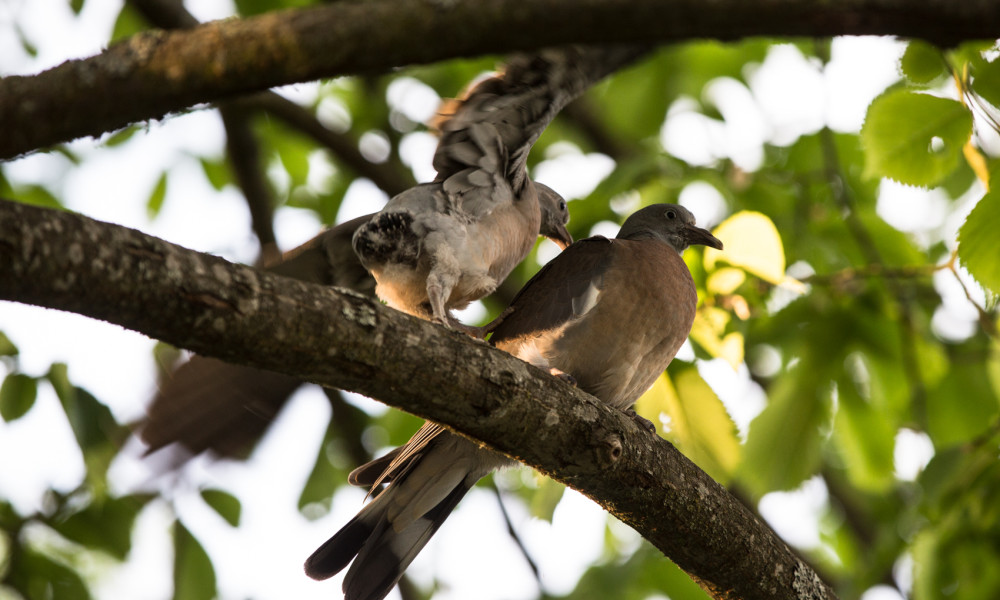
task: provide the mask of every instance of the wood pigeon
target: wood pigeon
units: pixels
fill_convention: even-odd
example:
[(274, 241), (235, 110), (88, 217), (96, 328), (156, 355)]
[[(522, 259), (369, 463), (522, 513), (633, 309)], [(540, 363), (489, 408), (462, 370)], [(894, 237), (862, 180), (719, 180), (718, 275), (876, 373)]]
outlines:
[(596, 81), (646, 52), (634, 46), (587, 48), (573, 46), (513, 57), (503, 73), (476, 84), (441, 126), (441, 138), (433, 160), (437, 175), (433, 182), (418, 185), (390, 199), (386, 206), (354, 235), (354, 248), (364, 265), (376, 278), (378, 296), (396, 309), (452, 327), (460, 325), (449, 313), (493, 292), (533, 247), (540, 224), (539, 202), (553, 192), (529, 179), (526, 164), (530, 149), (550, 121), (568, 103)]
[[(505, 318), (492, 330), (491, 344), (545, 370), (571, 378), (583, 390), (621, 410), (627, 410), (665, 369), (689, 334), (696, 311), (697, 295), (694, 282), (680, 254), (692, 243), (722, 249), (722, 243), (709, 232), (696, 226), (692, 214), (680, 205), (656, 204), (637, 211), (626, 220), (616, 238), (592, 237), (575, 243), (540, 270), (514, 298)], [(469, 489), (491, 470), (516, 464), (513, 460), (428, 421), (404, 446), (355, 470), (350, 477), (352, 483), (387, 486), (349, 522), (305, 561), (305, 572), (314, 579), (326, 579), (352, 563), (343, 584), (346, 600), (380, 600), (391, 590), (403, 572)]]
[[(282, 374), (232, 364), (213, 358), (194, 356), (166, 378), (148, 408), (146, 417), (140, 425), (141, 435), (149, 454), (173, 443), (180, 443), (189, 453), (196, 454), (209, 449), (219, 456), (235, 457), (244, 455), (262, 435), (295, 390), (303, 383), (299, 380)], [(370, 296), (375, 296), (375, 281), (352, 250), (352, 239), (357, 229), (371, 220), (373, 213), (343, 223), (325, 231), (284, 255), (281, 261), (266, 268), (272, 272), (299, 280), (345, 288)], [(544, 185), (535, 183), (539, 190), (541, 221), (539, 233), (564, 248), (573, 241), (565, 226), (570, 217), (567, 207), (561, 196)]]

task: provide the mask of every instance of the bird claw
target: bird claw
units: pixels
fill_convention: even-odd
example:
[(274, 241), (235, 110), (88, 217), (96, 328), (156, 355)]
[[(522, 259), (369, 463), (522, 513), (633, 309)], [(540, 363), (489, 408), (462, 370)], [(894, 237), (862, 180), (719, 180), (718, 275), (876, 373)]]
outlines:
[(549, 373), (553, 376), (568, 384), (572, 385), (573, 387), (577, 387), (577, 380), (573, 376), (558, 369), (554, 367), (549, 369)]
[(629, 409), (624, 412), (634, 420), (639, 427), (646, 430), (651, 433), (656, 434), (657, 430), (656, 425), (651, 421), (640, 415), (633, 409)]

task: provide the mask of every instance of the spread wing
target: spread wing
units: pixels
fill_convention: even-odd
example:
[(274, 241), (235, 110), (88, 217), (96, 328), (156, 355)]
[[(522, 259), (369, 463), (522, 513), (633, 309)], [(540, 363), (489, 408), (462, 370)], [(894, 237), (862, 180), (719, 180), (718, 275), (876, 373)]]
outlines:
[(451, 115), (439, 124), (441, 139), (432, 163), (438, 173), (435, 181), (440, 182), (449, 195), (460, 198), (463, 210), (472, 215), (488, 214), (498, 203), (514, 201), (527, 183), (526, 160), (532, 146), (559, 111), (597, 81), (646, 53), (647, 47), (630, 45), (591, 47), (573, 46), (544, 50), (538, 54), (516, 55), (509, 60), (503, 73), (486, 79), (473, 87)]

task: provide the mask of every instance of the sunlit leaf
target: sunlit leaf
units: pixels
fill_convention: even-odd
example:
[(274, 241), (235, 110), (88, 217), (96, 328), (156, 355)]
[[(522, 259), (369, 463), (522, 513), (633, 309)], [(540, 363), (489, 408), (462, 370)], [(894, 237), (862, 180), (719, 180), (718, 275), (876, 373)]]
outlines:
[(34, 404), (37, 393), (37, 383), (34, 377), (19, 373), (8, 374), (0, 386), (0, 416), (5, 421), (10, 422), (18, 419), (28, 412)]
[(971, 211), (959, 231), (958, 240), (958, 256), (963, 264), (978, 282), (995, 294), (1000, 294), (1000, 254), (997, 250), (996, 226), (1000, 221), (1000, 194), (995, 191), (986, 194)]
[(735, 268), (720, 268), (710, 274), (706, 283), (706, 289), (711, 294), (717, 294), (724, 295), (733, 293), (746, 279), (745, 271)]
[(887, 177), (908, 185), (931, 186), (940, 182), (957, 166), (962, 156), (962, 148), (969, 139), (972, 131), (972, 115), (960, 102), (904, 90), (894, 90), (875, 99), (870, 106), (860, 135), (865, 147), (865, 178)]
[(174, 549), (175, 553), (173, 575), (174, 587), (173, 600), (211, 600), (217, 596), (216, 579), (214, 568), (209, 557), (199, 542), (180, 521), (176, 521), (173, 527)]
[(706, 270), (711, 272), (720, 261), (739, 267), (773, 284), (785, 284), (801, 291), (801, 285), (785, 275), (785, 256), (781, 238), (772, 220), (762, 213), (751, 211), (742, 211), (731, 216), (718, 226), (713, 233), (724, 243), (724, 249), (720, 251), (713, 248), (705, 248), (704, 261)]
[(209, 506), (232, 526), (237, 527), (240, 521), (242, 508), (240, 501), (233, 495), (227, 492), (216, 489), (205, 489), (200, 492), (203, 499)]
[(727, 311), (714, 307), (703, 307), (696, 314), (690, 335), (694, 341), (714, 358), (723, 358), (736, 370), (743, 361), (744, 357), (744, 339), (742, 334), (738, 332), (724, 332), (731, 317)]
[(637, 411), (658, 424), (661, 412), (670, 418), (664, 436), (677, 445), (682, 452), (717, 480), (724, 482), (729, 479), (739, 462), (741, 449), (735, 425), (717, 396), (694, 367), (683, 367), (671, 378), (666, 374), (660, 377), (651, 389), (642, 396), (635, 406)]
[(990, 185), (989, 168), (986, 160), (982, 152), (970, 141), (963, 146), (963, 154), (969, 167), (972, 169), (978, 179), (988, 191)]
[(16, 548), (11, 559), (12, 567), (9, 575), (5, 582), (21, 593), (28, 600), (89, 600), (92, 596), (80, 574), (50, 557), (33, 549), (21, 546)]

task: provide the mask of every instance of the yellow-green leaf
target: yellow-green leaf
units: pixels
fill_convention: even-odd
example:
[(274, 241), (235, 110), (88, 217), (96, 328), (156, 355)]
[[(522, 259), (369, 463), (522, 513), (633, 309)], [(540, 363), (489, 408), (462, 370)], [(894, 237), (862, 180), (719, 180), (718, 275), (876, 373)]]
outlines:
[(713, 233), (724, 243), (724, 250), (706, 248), (704, 255), (704, 264), (708, 272), (714, 271), (719, 261), (738, 267), (771, 283), (787, 285), (794, 288), (801, 287), (801, 284), (785, 275), (785, 258), (782, 241), (775, 225), (766, 215), (753, 211), (741, 211), (731, 216), (718, 226)]
[(37, 391), (37, 383), (34, 377), (19, 373), (15, 373), (7, 376), (0, 387), (0, 416), (5, 421), (9, 422), (18, 419), (28, 412), (35, 402)]
[(679, 447), (683, 453), (718, 481), (727, 482), (739, 463), (741, 450), (736, 427), (720, 400), (694, 367), (683, 367), (672, 381), (666, 373), (659, 378), (651, 390), (642, 396), (636, 406), (637, 411), (648, 417), (655, 416), (654, 422), (661, 422), (660, 414), (666, 414), (669, 418), (669, 426), (664, 436)]

